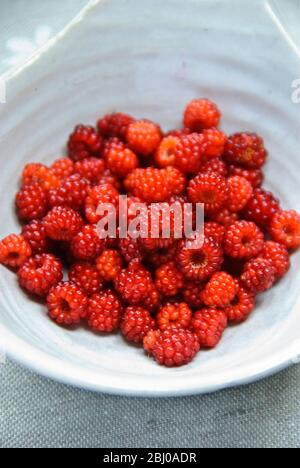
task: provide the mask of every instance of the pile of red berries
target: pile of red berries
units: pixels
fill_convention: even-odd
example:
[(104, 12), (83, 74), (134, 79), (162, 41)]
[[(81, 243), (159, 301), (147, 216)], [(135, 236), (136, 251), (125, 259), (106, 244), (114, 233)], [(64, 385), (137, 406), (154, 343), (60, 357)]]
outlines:
[[(50, 318), (59, 324), (67, 326), (84, 321), (95, 332), (112, 333), (119, 330), (128, 342), (139, 343), (160, 365), (179, 366), (190, 362), (201, 348), (214, 348), (228, 325), (243, 322), (255, 308), (256, 296), (272, 287), (289, 270), (291, 253), (300, 246), (300, 215), (292, 210), (284, 211), (275, 195), (262, 189), (263, 177), (262, 168), (268, 156), (262, 138), (252, 133), (238, 133), (228, 137), (218, 128), (221, 115), (216, 105), (205, 99), (196, 99), (185, 108), (183, 128), (164, 134), (159, 125), (148, 120), (136, 120), (131, 116), (119, 113), (108, 115), (98, 121), (96, 127), (79, 125), (69, 137), (67, 157), (58, 160), (50, 166), (33, 163), (25, 166), (16, 198), (16, 209), (23, 226), (21, 233), (8, 236), (0, 242), (0, 262), (16, 271), (20, 286), (32, 296), (44, 299)], [(131, 202), (200, 203), (205, 204), (205, 242), (201, 248), (191, 249), (184, 239), (176, 240), (174, 235), (167, 239), (100, 239), (95, 226), (100, 218), (97, 208), (100, 203), (112, 203), (117, 210), (120, 194), (127, 194), (129, 219)], [(62, 280), (67, 269), (68, 279)]]

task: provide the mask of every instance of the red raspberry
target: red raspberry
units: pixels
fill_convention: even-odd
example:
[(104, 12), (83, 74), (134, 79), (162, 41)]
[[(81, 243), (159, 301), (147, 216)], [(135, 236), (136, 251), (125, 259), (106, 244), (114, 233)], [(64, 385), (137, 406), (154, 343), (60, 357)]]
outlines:
[(167, 167), (164, 172), (165, 176), (165, 182), (166, 184), (169, 188), (172, 195), (172, 197), (182, 195), (186, 188), (187, 183), (186, 178), (182, 172), (177, 169), (173, 167)]
[(230, 211), (226, 208), (218, 212), (209, 215), (211, 220), (220, 224), (227, 228), (232, 224), (239, 220), (239, 215)]
[(272, 241), (268, 241), (264, 244), (264, 248), (261, 253), (260, 256), (270, 261), (275, 269), (277, 279), (282, 278), (286, 274), (290, 267), (290, 260), (289, 253), (285, 246), (281, 244)]
[(179, 137), (190, 134), (191, 133), (190, 129), (186, 128), (182, 128), (184, 129), (175, 129), (171, 130), (165, 135), (166, 137), (171, 136)]
[(205, 174), (200, 174), (190, 181), (188, 188), (188, 193), (190, 201), (194, 203), (203, 203), (205, 206), (205, 211), (207, 214), (216, 212), (222, 209), (227, 202), (228, 194), (227, 180), (214, 173), (207, 173)]
[(88, 304), (88, 299), (86, 296), (76, 284), (69, 282), (61, 282), (51, 289), (47, 298), (47, 305), (50, 318), (59, 324), (66, 325), (71, 325), (79, 323), (81, 319), (86, 317)]
[(165, 247), (159, 248), (153, 251), (150, 251), (148, 255), (147, 259), (153, 266), (157, 268), (168, 262), (173, 260), (175, 258), (177, 251), (178, 246), (178, 242), (173, 242), (172, 245)]
[(154, 345), (152, 352), (153, 357), (160, 365), (164, 365), (168, 367), (180, 366), (185, 365), (192, 361), (200, 349), (199, 341), (197, 335), (186, 329), (167, 329), (159, 335)]
[(160, 294), (154, 285), (153, 287), (149, 289), (147, 296), (142, 302), (142, 306), (151, 312), (152, 312), (156, 311), (159, 307), (161, 302), (161, 298)]
[(169, 328), (176, 328), (185, 329), (190, 327), (192, 318), (192, 311), (186, 303), (182, 302), (183, 303), (168, 304), (163, 307), (158, 311), (157, 318), (157, 324), (160, 330), (163, 331)]
[(280, 210), (280, 206), (279, 201), (275, 198), (273, 194), (262, 189), (255, 189), (252, 197), (247, 205), (243, 215), (247, 220), (252, 221), (259, 225), (263, 227), (268, 227), (275, 213), (276, 213)]
[(212, 172), (217, 174), (221, 177), (226, 178), (227, 176), (228, 171), (227, 167), (225, 163), (222, 159), (218, 158), (212, 158), (214, 159), (209, 159), (208, 161), (201, 165), (200, 170), (201, 173), (210, 173)]
[(105, 240), (99, 238), (96, 227), (95, 225), (85, 225), (82, 229), (76, 236), (74, 236), (71, 242), (71, 250), (72, 254), (76, 259), (84, 261), (88, 261), (96, 259), (103, 251), (105, 246)]
[(233, 165), (229, 165), (229, 175), (232, 176), (238, 176), (243, 177), (249, 181), (254, 189), (259, 188), (260, 188), (264, 180), (264, 175), (261, 169), (245, 169), (245, 168)]
[(47, 238), (46, 232), (44, 224), (42, 220), (33, 220), (32, 222), (24, 226), (22, 230), (22, 235), (29, 244), (31, 248), (33, 254), (37, 254), (44, 253), (48, 251), (50, 247), (49, 242)]
[(16, 206), (19, 217), (24, 220), (29, 221), (36, 219), (39, 219), (45, 216), (48, 210), (48, 206), (47, 197), (46, 193), (42, 187), (37, 184), (33, 184), (22, 187), (16, 196)]
[(229, 178), (228, 177), (227, 182), (229, 190), (229, 195), (227, 205), (228, 209), (233, 212), (239, 212), (243, 210), (246, 206), (251, 198), (253, 194), (253, 190), (252, 186), (248, 180), (242, 177), (238, 176), (233, 176)]
[(119, 201), (119, 193), (116, 188), (109, 184), (105, 184), (103, 185), (99, 185), (94, 187), (90, 190), (89, 194), (86, 199), (85, 204), (85, 213), (86, 217), (91, 224), (95, 224), (102, 219), (101, 214), (97, 214), (98, 207), (102, 204), (112, 204), (117, 210)]
[(255, 223), (251, 222), (243, 221), (238, 221), (230, 225), (225, 236), (224, 246), (225, 252), (228, 256), (233, 258), (240, 259), (249, 259), (254, 257), (258, 255), (262, 250), (264, 246), (264, 235)]
[(97, 185), (104, 185), (108, 184), (113, 186), (116, 190), (120, 191), (122, 186), (120, 180), (114, 175), (113, 175), (109, 169), (106, 169), (100, 179)]
[(0, 263), (7, 266), (15, 269), (21, 267), (27, 260), (31, 256), (32, 252), (29, 244), (22, 235), (12, 234), (0, 241)]
[(217, 127), (220, 121), (221, 114), (218, 108), (214, 103), (207, 99), (195, 99), (190, 102), (187, 106), (184, 113), (184, 126), (195, 132), (199, 132), (203, 129), (214, 127)]
[(238, 280), (236, 280), (237, 288), (238, 286), (237, 292), (234, 298), (229, 305), (225, 307), (224, 312), (231, 323), (241, 323), (247, 319), (254, 309), (255, 305), (255, 295), (244, 288)]
[(150, 167), (146, 168), (140, 168), (136, 169), (129, 174), (125, 180), (125, 188), (135, 196), (148, 203), (156, 203), (168, 201), (172, 195), (178, 194), (184, 187), (183, 179), (181, 173), (173, 168), (170, 172), (168, 168), (164, 169), (160, 169)]
[(227, 326), (228, 322), (225, 313), (221, 310), (211, 308), (209, 309), (204, 308), (196, 312), (192, 320), (192, 329), (196, 334), (199, 340), (201, 346), (208, 348), (215, 348), (220, 341)]
[(129, 237), (127, 238), (123, 238), (118, 240), (118, 244), (120, 251), (120, 252), (127, 263), (129, 263), (133, 260), (142, 260), (144, 257), (144, 252), (142, 247), (141, 244), (138, 239), (133, 239)]
[(204, 152), (205, 148), (203, 135), (192, 133), (193, 134), (184, 135), (179, 138), (177, 144), (175, 155), (175, 166), (182, 172), (186, 174), (194, 174), (198, 173), (202, 164), (204, 160)]
[(70, 208), (58, 207), (54, 207), (47, 215), (44, 219), (44, 224), (47, 235), (50, 239), (61, 241), (70, 241), (80, 231), (83, 226), (83, 221), (80, 215), (75, 211)]
[(162, 137), (162, 133), (160, 127), (156, 124), (150, 121), (146, 120), (139, 120), (130, 124), (127, 130), (126, 137), (127, 142), (131, 150), (138, 154), (140, 154), (143, 156), (148, 156), (152, 154), (158, 147), (161, 141)]
[(174, 239), (170, 238), (141, 238), (140, 237), (139, 242), (143, 249), (149, 253), (153, 254), (155, 252), (163, 250), (168, 249), (174, 244)]
[(126, 309), (121, 322), (121, 330), (123, 335), (128, 341), (136, 343), (142, 343), (144, 338), (151, 329), (152, 331), (155, 327), (155, 321), (147, 310), (141, 307), (135, 306), (131, 306)]
[(73, 161), (77, 161), (93, 156), (99, 157), (102, 145), (102, 138), (100, 134), (96, 132), (94, 128), (90, 126), (79, 125), (75, 127), (75, 128), (72, 134), (70, 135), (68, 143), (68, 152), (69, 156)]
[(100, 275), (103, 280), (108, 282), (114, 280), (120, 272), (122, 268), (122, 259), (119, 252), (111, 249), (108, 249), (103, 251), (101, 255), (97, 258), (96, 262), (96, 266), (98, 271)]
[(226, 307), (233, 300), (236, 295), (237, 291), (237, 286), (236, 282), (232, 276), (225, 272), (216, 272), (212, 277), (204, 289), (201, 295), (203, 301), (205, 305), (209, 307), (222, 308)]
[(158, 166), (163, 167), (174, 166), (176, 161), (176, 155), (177, 147), (180, 141), (178, 137), (171, 135), (163, 138), (156, 152), (155, 156), (155, 160)]
[(108, 168), (112, 173), (118, 177), (122, 178), (127, 176), (130, 172), (138, 167), (139, 161), (135, 153), (128, 148), (127, 148), (125, 144), (119, 140), (115, 138), (113, 138), (106, 143), (104, 155), (105, 160)]
[(211, 238), (215, 243), (220, 245), (222, 247), (223, 243), (226, 231), (225, 227), (221, 224), (214, 222), (206, 222), (204, 225), (204, 234), (205, 238)]
[(85, 263), (76, 263), (71, 266), (69, 273), (69, 280), (77, 285), (85, 294), (89, 296), (98, 292), (102, 289), (103, 281), (99, 272), (95, 266), (91, 264)]
[(116, 278), (114, 282), (115, 288), (123, 300), (131, 305), (135, 305), (140, 304), (146, 299), (149, 292), (153, 290), (153, 285), (152, 278), (150, 272), (143, 267), (139, 261), (134, 260), (130, 263), (128, 267), (120, 272)]
[(24, 168), (22, 176), (22, 186), (30, 185), (35, 184), (39, 185), (43, 190), (47, 191), (58, 186), (59, 184), (59, 179), (55, 175), (51, 169), (42, 164), (36, 163), (28, 163)]
[(282, 244), (289, 249), (297, 249), (300, 245), (300, 216), (297, 212), (293, 210), (287, 211), (280, 211), (274, 215), (270, 227), (270, 234), (273, 240)]
[(199, 249), (191, 249), (183, 242), (178, 251), (176, 259), (179, 267), (187, 279), (200, 282), (209, 278), (222, 267), (223, 259), (223, 253), (221, 247), (213, 242), (210, 238), (205, 239), (203, 247)]
[(182, 292), (184, 300), (191, 309), (200, 309), (203, 304), (203, 302), (201, 298), (201, 294), (203, 290), (203, 284), (193, 283), (195, 282), (188, 282), (188, 280), (185, 284)]
[(74, 172), (74, 163), (71, 159), (67, 158), (62, 158), (55, 161), (50, 168), (53, 174), (60, 180), (70, 177)]
[(218, 129), (214, 128), (210, 128), (203, 130), (202, 134), (204, 138), (204, 143), (205, 149), (204, 154), (205, 158), (209, 159), (221, 157), (224, 151), (225, 146), (227, 139), (226, 135)]
[(83, 160), (77, 161), (74, 165), (74, 172), (80, 175), (83, 179), (87, 180), (94, 185), (98, 184), (102, 177), (106, 168), (103, 160), (95, 157), (90, 157)]
[(264, 292), (272, 287), (275, 281), (275, 269), (270, 261), (262, 257), (258, 257), (247, 262), (244, 268), (244, 271), (241, 277), (241, 280), (244, 287), (251, 292), (256, 294)]
[(40, 254), (30, 258), (18, 271), (18, 276), (21, 287), (23, 288), (32, 294), (43, 297), (47, 295), (52, 287), (58, 284), (63, 278), (62, 264), (55, 256), (48, 254)]
[(264, 142), (262, 138), (257, 135), (253, 133), (236, 133), (228, 138), (227, 144), (225, 149), (224, 156), (226, 161), (231, 164), (240, 165), (248, 169), (259, 169), (265, 164), (267, 157), (267, 152), (264, 146)]
[(156, 342), (161, 333), (160, 330), (150, 330), (145, 336), (143, 342), (144, 350), (150, 355), (151, 355), (154, 348)]
[(155, 271), (155, 284), (158, 290), (163, 296), (168, 297), (176, 296), (182, 288), (184, 283), (183, 274), (176, 267), (174, 262), (170, 262), (163, 265)]
[(50, 206), (54, 207), (57, 206), (62, 206), (71, 208), (75, 210), (81, 210), (84, 206), (85, 200), (89, 192), (90, 188), (89, 182), (78, 174), (75, 174), (61, 181), (61, 185), (56, 189), (50, 190), (48, 194), (48, 199)]
[(128, 114), (120, 113), (114, 113), (112, 114), (107, 114), (97, 122), (98, 131), (100, 132), (103, 137), (107, 138), (116, 137), (122, 140), (126, 140), (126, 135), (129, 125), (136, 120)]
[(94, 330), (100, 332), (110, 333), (118, 329), (120, 324), (121, 316), (122, 318), (123, 308), (121, 303), (118, 299), (114, 292), (110, 290), (106, 290), (106, 291), (95, 294), (90, 298), (89, 303), (87, 318), (89, 327)]

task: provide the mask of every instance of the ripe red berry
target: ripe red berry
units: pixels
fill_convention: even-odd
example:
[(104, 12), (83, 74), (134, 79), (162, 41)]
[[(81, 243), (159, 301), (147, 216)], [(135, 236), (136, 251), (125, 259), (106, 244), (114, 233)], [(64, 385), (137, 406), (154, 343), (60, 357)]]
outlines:
[(72, 265), (69, 271), (69, 280), (77, 285), (85, 294), (89, 296), (98, 292), (102, 289), (103, 284), (103, 280), (99, 272), (95, 266), (91, 264), (85, 263), (76, 263)]
[(115, 280), (115, 279), (120, 272), (122, 268), (122, 258), (120, 254), (117, 250), (108, 249), (103, 251), (101, 255), (97, 258), (96, 262), (96, 266), (99, 273), (102, 279), (107, 282)]
[(23, 227), (22, 231), (22, 235), (24, 239), (28, 242), (31, 248), (33, 254), (37, 254), (44, 253), (48, 251), (50, 247), (45, 228), (44, 224), (42, 220), (33, 220), (28, 224)]
[(176, 296), (182, 288), (184, 283), (184, 279), (183, 275), (180, 270), (178, 270), (174, 262), (170, 262), (163, 265), (156, 270), (155, 275), (155, 284), (158, 290), (163, 296), (168, 297)]
[(222, 209), (225, 205), (227, 201), (228, 197), (228, 187), (226, 179), (225, 179), (214, 173), (207, 173), (203, 174), (200, 174), (190, 181), (188, 188), (188, 193), (190, 201), (194, 203), (203, 203), (205, 208), (205, 212), (208, 214), (216, 212)]
[(175, 329), (168, 329), (159, 334), (153, 348), (152, 353), (153, 357), (160, 365), (164, 365), (168, 367), (180, 366), (185, 365), (192, 361), (200, 349), (199, 341), (197, 335), (186, 329)]
[(69, 156), (73, 161), (77, 161), (93, 156), (99, 157), (102, 145), (102, 137), (93, 127), (81, 125), (77, 125), (71, 135), (70, 135), (68, 143), (68, 152)]
[(211, 128), (203, 130), (202, 134), (204, 138), (204, 145), (205, 149), (204, 153), (204, 157), (209, 160), (215, 158), (221, 157), (224, 152), (225, 145), (227, 140), (227, 138), (225, 134), (219, 130), (215, 128)]
[(273, 194), (262, 189), (256, 189), (253, 193), (253, 195), (250, 199), (243, 213), (243, 215), (247, 220), (252, 221), (262, 227), (268, 227), (273, 218), (274, 214), (280, 210), (280, 206), (279, 201), (275, 198)]
[(150, 121), (146, 120), (137, 120), (129, 125), (127, 131), (126, 136), (126, 140), (128, 144), (130, 149), (134, 152), (143, 156), (150, 156), (158, 147), (161, 141), (162, 137), (162, 133), (160, 127), (156, 124)]
[(102, 185), (98, 185), (92, 188), (89, 193), (85, 201), (85, 213), (86, 217), (91, 224), (95, 224), (102, 219), (102, 215), (97, 213), (99, 206), (107, 204), (114, 206), (116, 210), (118, 209), (119, 197), (119, 193), (117, 189), (113, 186), (109, 184)]
[(210, 159), (202, 164), (200, 168), (200, 172), (203, 173), (210, 173), (212, 172), (217, 174), (221, 177), (226, 178), (228, 174), (228, 171), (227, 166), (223, 160), (219, 158), (212, 158), (214, 159)]
[(204, 225), (204, 234), (205, 238), (211, 238), (213, 241), (221, 246), (223, 245), (223, 243), (226, 231), (225, 227), (221, 224), (214, 222), (206, 222)]
[(85, 225), (73, 238), (71, 242), (71, 252), (74, 257), (79, 260), (86, 261), (94, 260), (101, 254), (104, 249), (105, 245), (105, 240), (100, 238), (98, 235), (97, 230), (95, 225)]
[(258, 257), (247, 262), (244, 269), (241, 279), (243, 286), (249, 291), (255, 294), (264, 292), (272, 287), (274, 283), (275, 279), (275, 269), (273, 266), (272, 262), (261, 257)]
[(105, 170), (99, 181), (97, 185), (103, 185), (108, 184), (113, 186), (116, 190), (120, 191), (122, 187), (121, 181), (114, 175), (113, 175), (109, 169), (105, 169)]
[(39, 219), (45, 216), (48, 210), (48, 205), (46, 192), (44, 190), (40, 185), (36, 184), (32, 184), (30, 185), (26, 185), (22, 187), (16, 196), (16, 206), (18, 215), (22, 220), (29, 221), (36, 219)]
[(273, 240), (279, 243), (284, 245), (287, 249), (297, 249), (300, 245), (300, 216), (297, 212), (293, 210), (287, 211), (280, 211), (275, 214), (271, 222), (270, 229), (270, 234)]
[(81, 210), (84, 206), (85, 201), (90, 189), (90, 185), (89, 182), (78, 174), (75, 174), (62, 180), (60, 186), (57, 188), (49, 191), (48, 196), (48, 200), (51, 207), (60, 206), (67, 207), (71, 208), (75, 210)]
[(231, 323), (239, 323), (243, 322), (247, 319), (254, 309), (255, 305), (255, 294), (251, 292), (244, 288), (240, 281), (236, 280), (237, 288), (237, 292), (234, 298), (229, 305), (225, 307), (224, 312)]
[(236, 282), (232, 276), (225, 272), (218, 272), (213, 275), (201, 294), (201, 297), (205, 305), (209, 307), (222, 308), (226, 307), (234, 298), (237, 292), (237, 286)]
[(251, 198), (253, 194), (253, 190), (252, 186), (248, 180), (242, 177), (238, 176), (233, 176), (229, 178), (228, 177), (227, 181), (229, 192), (227, 204), (228, 209), (233, 212), (239, 212), (243, 210), (246, 206)]
[(114, 282), (115, 289), (119, 294), (123, 300), (131, 305), (141, 304), (146, 298), (150, 290), (152, 290), (153, 286), (152, 278), (150, 272), (138, 261), (135, 260), (130, 263), (128, 267), (120, 272), (116, 278)]
[(202, 307), (203, 303), (201, 296), (204, 287), (202, 283), (195, 283), (190, 281), (186, 281), (182, 292), (183, 298), (184, 300), (191, 309), (198, 309)]
[(248, 169), (259, 169), (265, 164), (267, 157), (267, 152), (264, 146), (264, 142), (262, 138), (257, 135), (253, 133), (236, 133), (228, 138), (225, 150), (224, 155), (226, 161), (231, 164), (240, 165)]
[(39, 163), (29, 163), (24, 167), (22, 175), (22, 186), (30, 185), (35, 184), (39, 185), (43, 190), (47, 191), (58, 186), (59, 184), (59, 180), (56, 176), (53, 171), (44, 165)]
[(47, 295), (52, 287), (58, 284), (63, 278), (62, 263), (54, 255), (48, 254), (39, 254), (28, 259), (24, 265), (19, 269), (18, 274), (19, 282), (22, 288), (23, 288), (31, 294), (43, 297)]
[(76, 284), (69, 282), (60, 282), (50, 290), (47, 299), (47, 305), (50, 318), (60, 325), (71, 325), (79, 323), (81, 319), (86, 317), (88, 304), (88, 298)]
[(264, 236), (258, 226), (252, 222), (242, 221), (238, 221), (230, 225), (225, 235), (224, 248), (226, 254), (230, 257), (237, 259), (249, 259), (254, 257), (258, 255), (262, 250), (264, 246)]
[(22, 235), (12, 234), (0, 241), (0, 263), (4, 265), (15, 269), (21, 267), (25, 263), (32, 253), (31, 248), (29, 244)]
[(159, 330), (150, 330), (145, 336), (143, 342), (143, 346), (145, 351), (150, 355), (152, 355), (152, 352), (155, 344), (157, 340), (161, 333), (161, 331)]
[(88, 322), (88, 326), (92, 329), (99, 332), (110, 333), (118, 329), (119, 327), (123, 311), (122, 305), (120, 301), (112, 290), (108, 290), (95, 294), (90, 298), (89, 303), (87, 317)]
[(227, 228), (232, 224), (239, 220), (239, 216), (238, 213), (234, 213), (229, 210), (230, 209), (225, 208), (215, 213), (210, 214), (210, 220), (222, 225), (226, 228)]
[(289, 253), (285, 246), (281, 244), (272, 241), (268, 241), (264, 243), (264, 248), (261, 253), (260, 256), (270, 261), (275, 269), (277, 279), (282, 278), (286, 274), (290, 267), (290, 260)]
[(261, 169), (246, 169), (242, 167), (234, 165), (230, 165), (229, 168), (229, 175), (232, 176), (238, 176), (243, 177), (249, 181), (254, 189), (259, 188), (260, 188), (264, 180), (264, 175)]
[(67, 158), (62, 158), (57, 160), (52, 164), (50, 168), (53, 174), (60, 180), (70, 177), (74, 172), (74, 163), (71, 159)]
[(114, 138), (107, 141), (105, 146), (104, 157), (108, 168), (112, 173), (118, 177), (122, 178), (127, 176), (130, 172), (138, 167), (139, 163), (138, 157), (136, 155), (133, 151), (126, 147), (127, 146), (118, 139)]
[(112, 114), (107, 114), (97, 122), (98, 131), (100, 132), (103, 137), (108, 138), (115, 137), (125, 141), (128, 126), (136, 120), (128, 114), (120, 113), (114, 113)]
[(154, 285), (151, 287), (149, 287), (148, 293), (141, 305), (152, 313), (153, 312), (157, 311), (161, 303), (161, 296), (159, 292)]
[(133, 239), (129, 237), (125, 238), (122, 238), (118, 240), (118, 246), (121, 254), (127, 263), (129, 263), (134, 260), (142, 260), (144, 257), (145, 253), (140, 242), (139, 243), (139, 239)]
[(187, 279), (200, 282), (209, 278), (216, 272), (220, 270), (223, 262), (223, 253), (221, 247), (209, 238), (206, 238), (201, 249), (192, 249), (183, 242), (178, 250), (176, 258), (179, 267)]
[(227, 326), (228, 321), (225, 313), (221, 310), (216, 309), (212, 308), (205, 308), (195, 312), (192, 322), (192, 329), (198, 337), (201, 347), (208, 348), (215, 348), (220, 341)]
[(192, 133), (187, 135), (183, 135), (179, 137), (177, 142), (175, 154), (175, 165), (182, 173), (187, 174), (197, 174), (204, 160), (204, 152), (205, 148), (203, 135), (196, 133)]
[(176, 255), (178, 246), (178, 242), (172, 242), (172, 244), (155, 249), (154, 251), (152, 250), (148, 253), (147, 258), (148, 262), (152, 265), (157, 268), (166, 263), (170, 261), (175, 260), (174, 259)]
[(184, 113), (184, 126), (195, 132), (199, 132), (204, 129), (218, 126), (221, 118), (221, 114), (218, 108), (214, 103), (207, 99), (195, 99), (190, 102), (187, 106)]
[(93, 185), (98, 184), (102, 177), (106, 168), (104, 160), (94, 157), (90, 157), (82, 160), (78, 161), (74, 164), (74, 172), (78, 174), (81, 178), (89, 181)]
[(164, 306), (159, 310), (156, 318), (158, 327), (162, 331), (163, 331), (169, 328), (178, 328), (185, 329), (190, 327), (192, 318), (192, 311), (186, 303), (182, 302), (183, 303), (177, 303), (171, 304), (171, 303)]
[(128, 341), (136, 343), (142, 343), (144, 338), (151, 329), (152, 331), (155, 327), (155, 320), (151, 316), (148, 310), (138, 306), (131, 306), (126, 309), (121, 322), (121, 331), (123, 335)]
[(163, 138), (155, 154), (155, 160), (158, 166), (162, 167), (174, 166), (176, 161), (176, 154), (177, 148), (179, 141), (178, 137), (171, 135)]
[(70, 241), (80, 231), (83, 226), (83, 221), (81, 217), (77, 212), (70, 208), (60, 207), (54, 207), (47, 215), (44, 219), (44, 224), (47, 235), (50, 239), (61, 241)]

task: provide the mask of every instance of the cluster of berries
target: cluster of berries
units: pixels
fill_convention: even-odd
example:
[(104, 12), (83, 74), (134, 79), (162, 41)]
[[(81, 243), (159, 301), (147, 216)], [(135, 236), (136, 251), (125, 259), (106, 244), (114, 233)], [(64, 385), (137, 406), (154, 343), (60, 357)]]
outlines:
[[(68, 140), (68, 156), (53, 163), (50, 167), (34, 163), (26, 165), (23, 171), (20, 188), (16, 197), (16, 209), (23, 226), (21, 233), (8, 236), (0, 242), (0, 262), (17, 271), (20, 286), (31, 295), (45, 300), (50, 318), (62, 326), (74, 325), (84, 320), (93, 331), (111, 333), (119, 330), (128, 342), (140, 343), (160, 365), (177, 366), (189, 363), (201, 348), (213, 348), (218, 344), (227, 326), (245, 321), (255, 307), (256, 296), (272, 287), (289, 270), (291, 252), (300, 246), (300, 215), (292, 210), (284, 211), (275, 196), (262, 188), (263, 178), (262, 168), (268, 156), (262, 138), (252, 133), (238, 133), (228, 137), (218, 128), (221, 115), (216, 105), (206, 99), (197, 99), (189, 103), (184, 111), (184, 128), (164, 134), (159, 125), (148, 120), (136, 120), (131, 116), (119, 113), (108, 115), (98, 121), (96, 127), (78, 125)], [(131, 202), (153, 203), (158, 202), (203, 203), (205, 207), (205, 242), (201, 248), (191, 250), (184, 239), (176, 240), (174, 235), (167, 239), (100, 239), (95, 226), (100, 218), (97, 208), (100, 203), (111, 203), (118, 209), (119, 194), (127, 194), (129, 219)], [(64, 267), (68, 273), (68, 279), (63, 280)]]

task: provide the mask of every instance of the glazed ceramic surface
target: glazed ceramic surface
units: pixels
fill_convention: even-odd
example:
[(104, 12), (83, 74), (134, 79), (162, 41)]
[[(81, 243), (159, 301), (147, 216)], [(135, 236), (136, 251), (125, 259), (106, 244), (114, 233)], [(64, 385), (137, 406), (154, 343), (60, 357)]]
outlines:
[[(223, 128), (228, 132), (243, 130), (255, 131), (263, 135), (270, 154), (267, 170), (266, 185), (281, 197), (284, 206), (300, 210), (299, 171), (299, 143), (300, 105), (292, 100), (292, 83), (299, 77), (299, 33), (293, 21), (298, 13), (295, 2), (175, 0), (91, 1), (87, 8), (39, 54), (35, 56), (21, 69), (7, 76), (7, 103), (0, 106), (1, 214), (0, 238), (20, 229), (14, 213), (13, 199), (21, 169), (25, 163), (35, 161), (50, 162), (64, 154), (66, 138), (73, 126), (79, 122), (92, 124), (104, 113), (119, 110), (160, 121), (166, 130), (180, 125), (180, 117), (187, 102), (192, 98), (204, 96), (217, 102), (223, 113)], [(149, 396), (183, 395), (211, 391), (256, 380), (297, 361), (300, 353), (300, 305), (299, 301), (300, 255), (293, 255), (291, 273), (271, 291), (259, 298), (257, 309), (244, 325), (227, 329), (223, 340), (216, 350), (200, 353), (191, 365), (177, 369), (165, 369), (146, 357), (141, 349), (127, 344), (118, 335), (99, 336), (81, 327), (71, 331), (58, 327), (47, 318), (45, 308), (33, 302), (18, 288), (15, 275), (4, 268), (0, 268), (0, 330), (8, 355), (41, 374), (85, 388), (112, 393)]]

